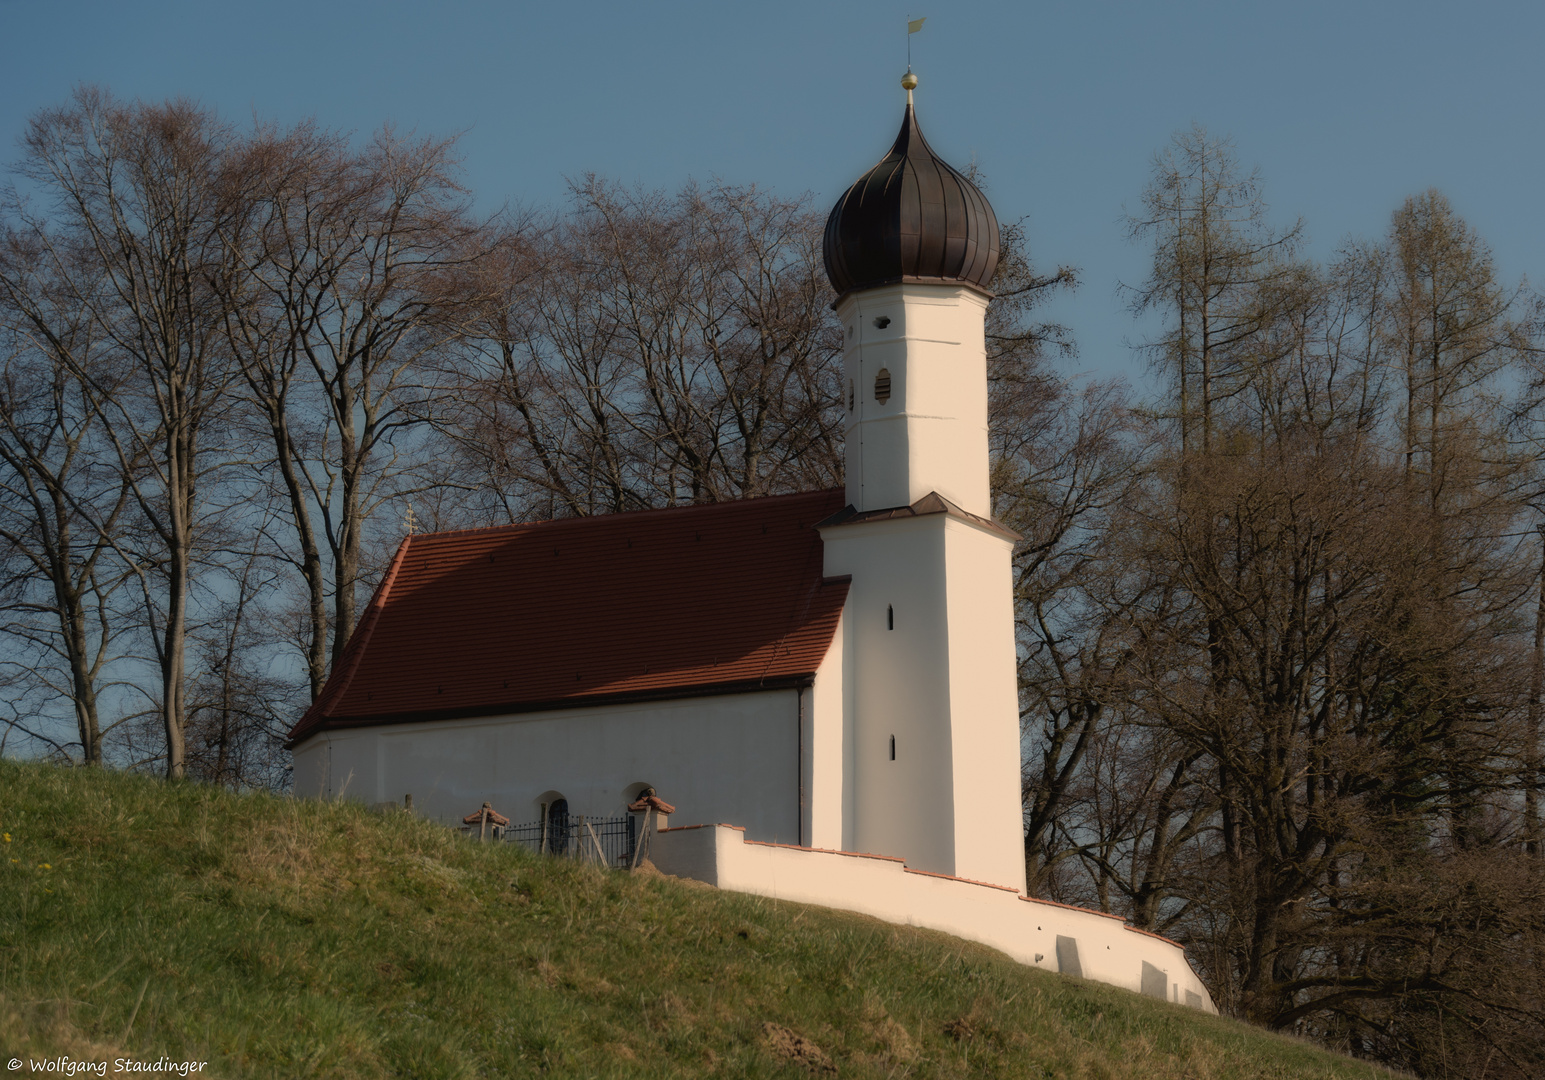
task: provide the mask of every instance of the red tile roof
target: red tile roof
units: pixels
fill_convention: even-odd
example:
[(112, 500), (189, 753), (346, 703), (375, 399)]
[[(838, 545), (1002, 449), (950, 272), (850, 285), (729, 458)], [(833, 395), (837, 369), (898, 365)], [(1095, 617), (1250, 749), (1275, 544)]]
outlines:
[(847, 579), (823, 580), (821, 538), (813, 526), (845, 505), (842, 490), (417, 536), (404, 540), (322, 692), (290, 734), (291, 746), (323, 729), (584, 706), (608, 702), (801, 686), (812, 676), (827, 652), (847, 591)]

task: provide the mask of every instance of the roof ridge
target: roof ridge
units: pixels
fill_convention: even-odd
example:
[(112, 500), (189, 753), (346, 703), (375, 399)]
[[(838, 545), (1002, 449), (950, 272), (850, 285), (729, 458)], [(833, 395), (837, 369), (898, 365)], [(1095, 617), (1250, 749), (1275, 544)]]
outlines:
[(647, 508), (561, 518), (551, 518), (525, 522), (513, 522), (496, 525), (447, 530), (418, 534), (419, 539), (434, 539), (503, 532), (512, 532), (546, 526), (556, 526), (603, 519), (652, 517), (692, 511), (704, 512), (716, 508), (725, 508), (758, 502), (811, 497), (845, 490), (839, 487), (793, 492), (703, 503), (695, 503), (666, 507)]

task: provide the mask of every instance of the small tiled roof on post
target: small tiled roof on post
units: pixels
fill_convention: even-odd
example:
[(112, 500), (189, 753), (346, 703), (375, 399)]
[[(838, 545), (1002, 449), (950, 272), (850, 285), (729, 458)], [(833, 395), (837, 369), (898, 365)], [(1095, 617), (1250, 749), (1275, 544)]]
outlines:
[(667, 816), (676, 812), (676, 807), (663, 801), (655, 795), (649, 794), (640, 797), (628, 805), (627, 810), (634, 812), (646, 812), (652, 809)]
[(509, 818), (493, 810), (486, 801), (479, 810), (464, 816), (463, 823), (467, 825), (481, 824), (485, 818), (489, 824), (505, 828), (510, 822)]
[(846, 596), (847, 579), (822, 579), (822, 540), (813, 525), (844, 507), (841, 489), (714, 504), (413, 536), (404, 540), (322, 692), (290, 734), (290, 746), (328, 729), (568, 708), (616, 702), (807, 685), (827, 652)]

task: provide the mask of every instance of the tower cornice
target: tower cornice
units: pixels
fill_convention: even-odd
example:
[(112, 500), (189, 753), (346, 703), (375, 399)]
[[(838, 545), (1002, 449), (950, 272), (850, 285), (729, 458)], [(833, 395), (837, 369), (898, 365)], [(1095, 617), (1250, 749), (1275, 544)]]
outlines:
[(936, 515), (944, 515), (967, 523), (1008, 541), (1012, 544), (1022, 540), (1023, 536), (992, 518), (974, 514), (965, 510), (936, 492), (932, 492), (910, 505), (890, 508), (860, 511), (850, 504), (814, 525), (819, 530), (878, 521), (912, 519)]

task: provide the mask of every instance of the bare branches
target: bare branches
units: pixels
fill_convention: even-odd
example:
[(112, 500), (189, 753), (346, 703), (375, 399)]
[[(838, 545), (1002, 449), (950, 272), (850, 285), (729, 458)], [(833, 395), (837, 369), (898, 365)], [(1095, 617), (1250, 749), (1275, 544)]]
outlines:
[(239, 366), (255, 435), (271, 448), (255, 462), (261, 476), (283, 492), (294, 540), (286, 552), (303, 582), (307, 623), (302, 642), (311, 694), (315, 697), (353, 628), (368, 522), (380, 507), (415, 485), (414, 470), (423, 460), (419, 429), (434, 419), (459, 379), (445, 358), (459, 337), (464, 312), (480, 303), (481, 265), (490, 247), (482, 226), (467, 217), (450, 141), (403, 140), (385, 128), (362, 150), (354, 151), (339, 137), (304, 124), (289, 132), (261, 128), (227, 170), (221, 238), (237, 269), (221, 279), (225, 343)]
[(186, 634), (199, 528), (201, 487), (209, 462), (206, 421), (222, 404), (229, 376), (219, 342), (220, 300), (210, 284), (230, 269), (216, 231), (220, 210), (216, 183), (231, 134), (208, 114), (181, 100), (161, 106), (122, 105), (100, 91), (84, 88), (67, 107), (38, 115), (28, 129), (21, 171), (52, 199), (55, 211), (50, 220), (29, 215), (18, 205), (12, 210), (56, 285), (88, 320), (106, 362), (87, 364), (77, 351), (54, 349), (54, 355), (88, 391), (85, 400), (117, 462), (154, 552), (148, 555), (157, 579), (153, 602), (162, 606), (154, 646), (161, 677), (160, 706), (167, 747), (167, 774), (181, 776)]
[(479, 394), (468, 400), (452, 431), (490, 505), (503, 514), (580, 515), (818, 488), (840, 482), (834, 361), (839, 351), (819, 254), (819, 222), (802, 202), (779, 201), (753, 189), (687, 187), (674, 196), (623, 190), (592, 177), (575, 185), (572, 213), (508, 241), (493, 269), (502, 278), (484, 291), (495, 297), (471, 331), (484, 363)]
[(0, 537), (5, 546), (6, 574), (0, 590), (15, 621), (6, 627), (13, 640), (33, 647), (25, 658), (7, 659), (30, 677), (54, 688), (73, 708), (81, 757), (86, 764), (100, 764), (104, 731), (98, 703), (105, 671), (122, 628), (108, 607), (124, 576), (114, 560), (113, 539), (131, 499), (131, 480), (107, 453), (92, 395), (97, 391), (81, 373), (99, 368), (92, 321), (72, 300), (68, 286), (54, 278), (41, 244), (11, 233), (0, 256), (0, 347), (3, 351), (0, 390)]
[(1159, 368), (1175, 381), (1176, 414), (1182, 453), (1191, 447), (1193, 430), (1199, 430), (1202, 453), (1212, 451), (1216, 406), (1245, 388), (1252, 366), (1242, 347), (1256, 336), (1272, 308), (1260, 302), (1291, 263), (1303, 230), (1301, 221), (1280, 232), (1268, 226), (1259, 172), (1241, 173), (1230, 140), (1210, 137), (1204, 129), (1194, 125), (1155, 157), (1152, 177), (1142, 196), (1142, 211), (1128, 220), (1133, 239), (1154, 238), (1154, 257), (1149, 279), (1132, 295), (1134, 311), (1162, 310), (1171, 322), (1165, 334), (1148, 346)]
[[(1407, 200), (1382, 243), (1350, 243), (1324, 268), (1295, 257), (1300, 224), (1278, 231), (1266, 220), (1258, 177), (1238, 171), (1229, 145), (1195, 129), (1159, 158), (1133, 233), (1154, 243), (1154, 271), (1133, 304), (1168, 321), (1151, 351), (1171, 380), (1149, 426), (1128, 411), (1079, 413), (1064, 396), (1027, 446), (1068, 448), (1038, 482), (1023, 464), (995, 478), (1028, 535), (1019, 557), (1022, 688), (1025, 700), (1027, 856), (1033, 882), (1063, 899), (1095, 903), (1191, 942), (1219, 1005), (1265, 1022), (1339, 1040), (1419, 1069), (1435, 1024), (1468, 1054), (1515, 1062), (1522, 1077), (1537, 1062), (1524, 1031), (1545, 1020), (1545, 992), (1537, 973), (1539, 865), (1515, 860), (1538, 847), (1541, 674), (1539, 576), (1530, 413), (1500, 404), (1501, 367), (1536, 355), (1529, 310), (1497, 282), (1485, 246), (1435, 191)], [(1073, 437), (1058, 428), (1075, 415), (1108, 417)]]

